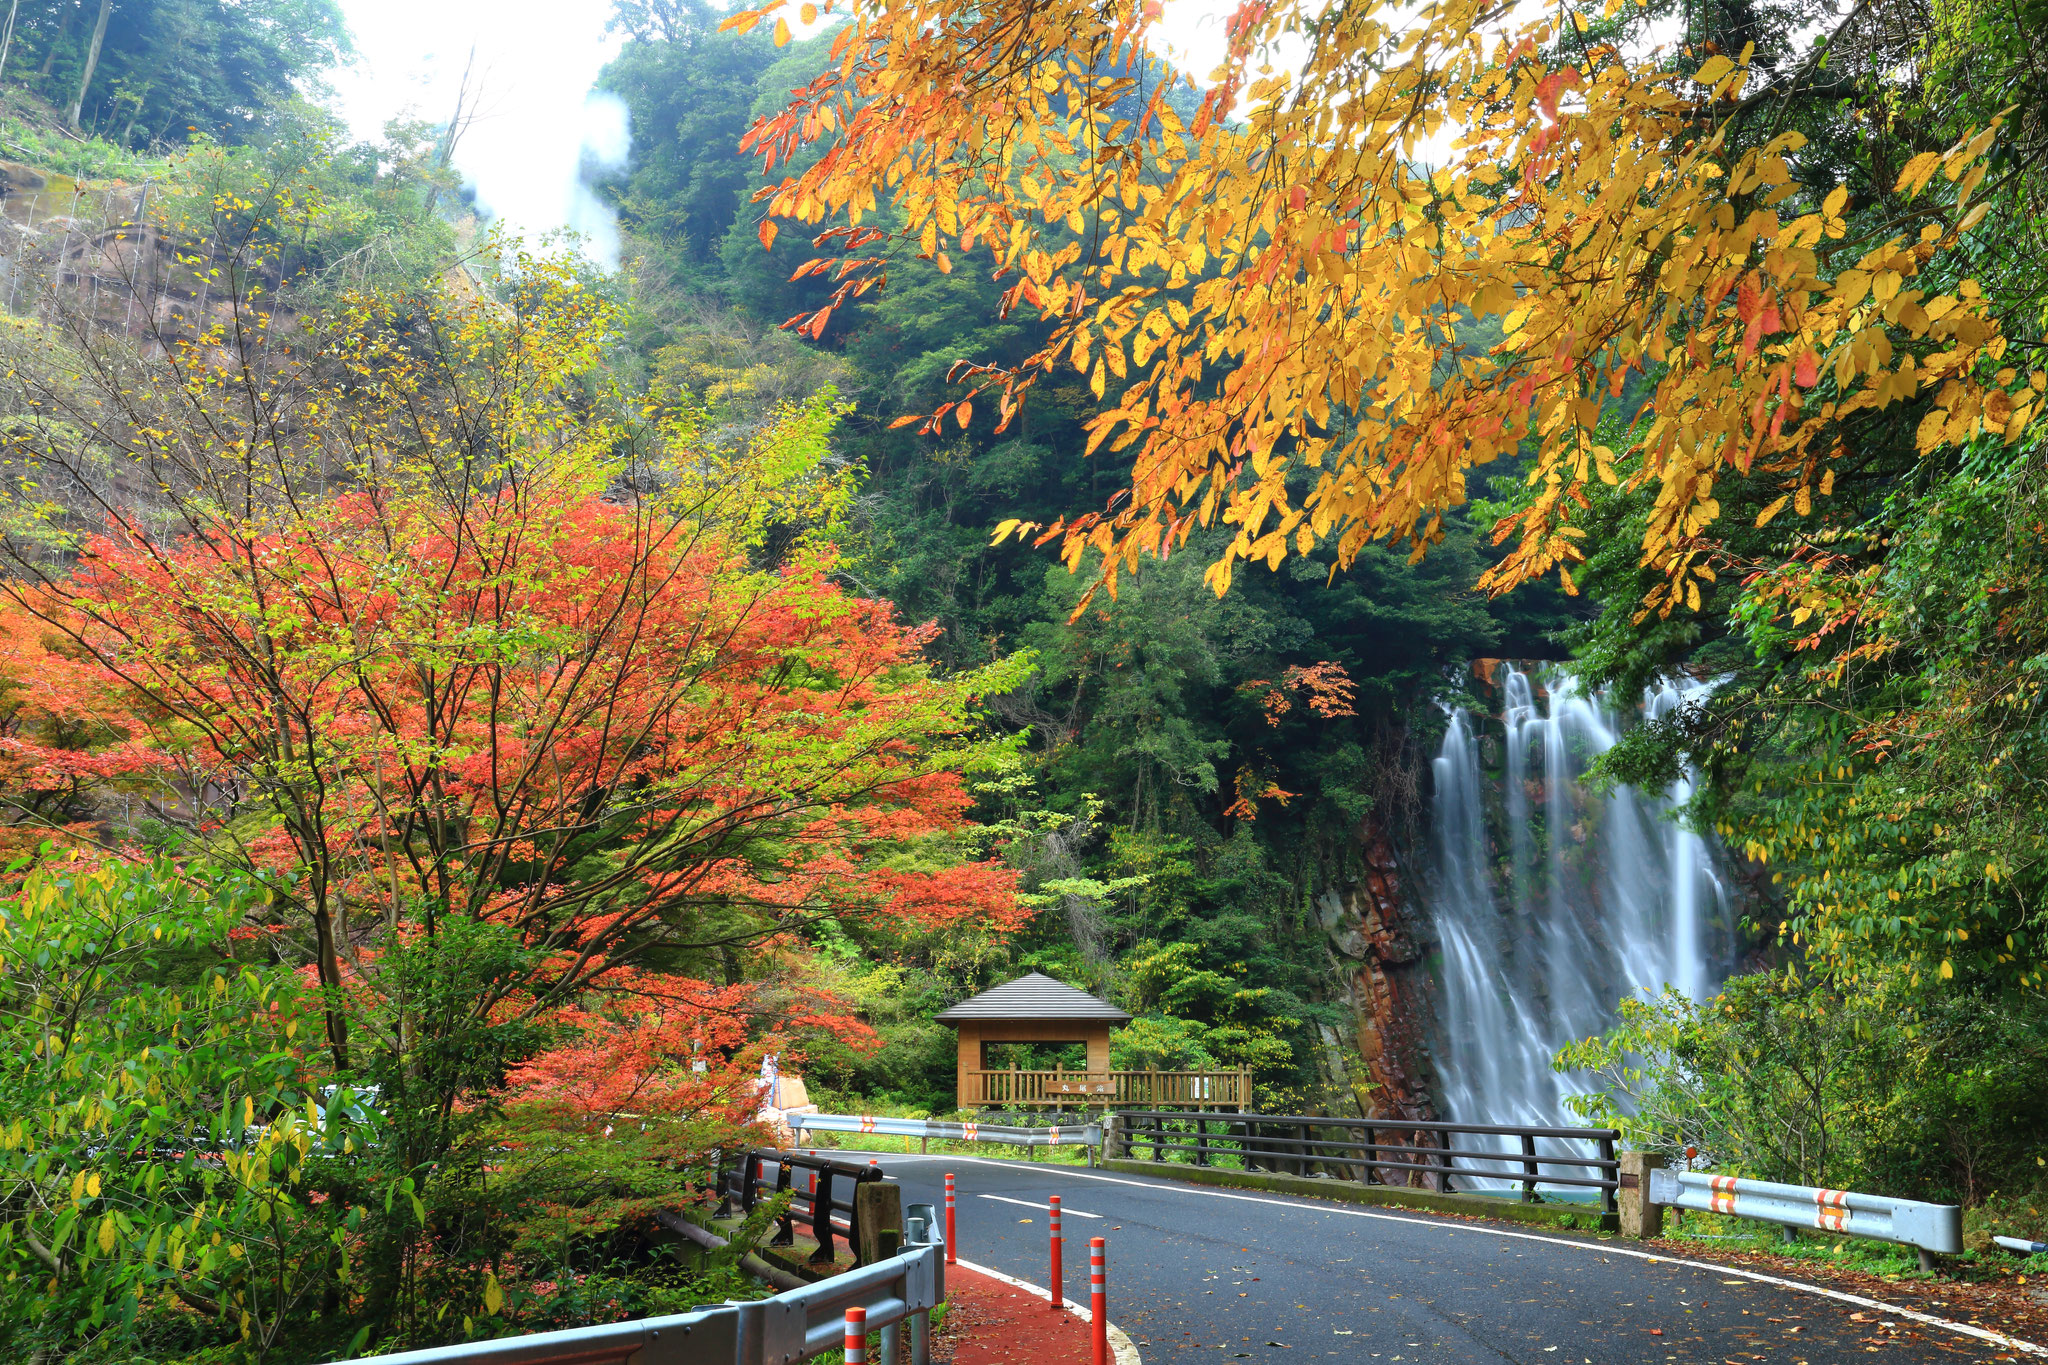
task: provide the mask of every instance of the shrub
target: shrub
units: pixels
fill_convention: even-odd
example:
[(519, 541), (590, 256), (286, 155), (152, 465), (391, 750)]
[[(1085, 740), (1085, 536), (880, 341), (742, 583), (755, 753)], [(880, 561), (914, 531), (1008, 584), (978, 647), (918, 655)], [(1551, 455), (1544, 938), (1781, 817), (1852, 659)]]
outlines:
[(1582, 1117), (1621, 1126), (1632, 1143), (1677, 1157), (1690, 1145), (1717, 1167), (1760, 1178), (1973, 1205), (1998, 1188), (2031, 1188), (2048, 1129), (2048, 1089), (2038, 1083), (2048, 1059), (2048, 1010), (2027, 998), (1955, 987), (1926, 993), (1895, 973), (1851, 995), (1791, 974), (1762, 973), (1731, 979), (1713, 1000), (1696, 1004), (1675, 992), (1623, 1003), (1615, 1030), (1565, 1047), (1555, 1060), (1559, 1070), (1586, 1073), (1590, 1092), (1566, 1101)]

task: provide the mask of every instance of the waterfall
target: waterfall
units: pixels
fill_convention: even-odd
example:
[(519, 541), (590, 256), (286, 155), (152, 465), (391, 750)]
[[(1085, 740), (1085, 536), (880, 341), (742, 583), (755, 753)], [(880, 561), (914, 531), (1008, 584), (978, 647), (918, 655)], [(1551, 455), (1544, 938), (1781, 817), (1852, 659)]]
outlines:
[[(1542, 707), (1532, 676), (1502, 665), (1499, 783), (1490, 789), (1477, 722), (1463, 709), (1453, 710), (1433, 772), (1432, 843), (1427, 888), (1442, 954), (1435, 1062), (1445, 1117), (1461, 1122), (1542, 1125), (1577, 1123), (1562, 1101), (1583, 1086), (1550, 1068), (1551, 1057), (1567, 1042), (1604, 1031), (1615, 1022), (1617, 1001), (1674, 986), (1696, 1000), (1708, 996), (1729, 968), (1734, 948), (1728, 901), (1710, 843), (1670, 816), (1693, 792), (1689, 779), (1652, 794), (1623, 786), (1599, 796), (1581, 782), (1590, 765), (1635, 719), (1564, 672), (1541, 680), (1548, 692)], [(1682, 679), (1651, 686), (1640, 699), (1643, 717), (1662, 718), (1704, 690), (1705, 684)], [(1505, 839), (1489, 834), (1489, 816)]]

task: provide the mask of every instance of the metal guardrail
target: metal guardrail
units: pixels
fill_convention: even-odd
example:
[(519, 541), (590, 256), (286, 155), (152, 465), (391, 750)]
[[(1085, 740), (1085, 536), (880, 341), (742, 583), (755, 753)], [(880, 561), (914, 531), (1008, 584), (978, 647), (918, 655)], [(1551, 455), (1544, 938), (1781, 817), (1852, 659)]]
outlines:
[[(701, 1308), (685, 1314), (470, 1343), (368, 1358), (378, 1365), (635, 1365), (799, 1365), (841, 1345), (845, 1310), (863, 1307), (870, 1329), (880, 1329), (882, 1365), (929, 1365), (930, 1311), (945, 1298), (944, 1243), (931, 1205), (911, 1205), (905, 1216), (905, 1235), (912, 1243), (902, 1254), (766, 1299)], [(902, 1341), (904, 1323), (910, 1326), (907, 1362)]]
[(1932, 1256), (1962, 1253), (1961, 1208), (1848, 1191), (1799, 1186), (1700, 1172), (1651, 1169), (1647, 1197), (1652, 1204), (1770, 1222), (1793, 1228), (1805, 1227), (1916, 1247), (1926, 1265)]
[[(1441, 1193), (1456, 1192), (1456, 1182), (1520, 1185), (1524, 1202), (1535, 1202), (1537, 1184), (1597, 1191), (1603, 1212), (1616, 1213), (1619, 1184), (1618, 1129), (1464, 1124), (1417, 1120), (1172, 1111), (1132, 1111), (1111, 1116), (1107, 1156), (1127, 1157), (1140, 1148), (1150, 1148), (1153, 1160), (1180, 1159), (1205, 1167), (1220, 1157), (1235, 1157), (1249, 1170), (1305, 1176), (1320, 1175), (1357, 1183), (1412, 1187), (1419, 1181)], [(1518, 1151), (1451, 1145), (1455, 1137), (1515, 1139)], [(1541, 1151), (1539, 1141), (1555, 1147), (1574, 1143), (1580, 1151)], [(1312, 1136), (1335, 1130), (1337, 1138)]]
[(802, 1114), (789, 1116), (787, 1122), (793, 1131), (845, 1132), (975, 1142), (990, 1142), (1029, 1147), (1071, 1145), (1100, 1146), (1103, 1128), (1099, 1123), (1042, 1127), (1024, 1127), (984, 1123), (896, 1118), (887, 1116)]

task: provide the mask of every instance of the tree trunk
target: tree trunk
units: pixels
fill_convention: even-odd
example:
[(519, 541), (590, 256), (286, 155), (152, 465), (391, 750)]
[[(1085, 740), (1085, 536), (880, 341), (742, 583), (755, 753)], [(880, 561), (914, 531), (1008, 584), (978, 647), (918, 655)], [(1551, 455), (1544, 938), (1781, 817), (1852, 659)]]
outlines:
[(38, 74), (40, 78), (47, 78), (52, 72), (57, 55), (68, 33), (71, 13), (67, 10), (56, 34), (53, 36)]
[(79, 87), (70, 112), (69, 123), (75, 132), (80, 129), (82, 107), (97, 65), (109, 20), (112, 0), (100, 0), (99, 10), (89, 45)]
[(0, 34), (0, 75), (4, 75), (5, 66), (9, 55), (19, 7), (19, 0), (11, 0), (9, 12), (6, 23), (4, 34)]

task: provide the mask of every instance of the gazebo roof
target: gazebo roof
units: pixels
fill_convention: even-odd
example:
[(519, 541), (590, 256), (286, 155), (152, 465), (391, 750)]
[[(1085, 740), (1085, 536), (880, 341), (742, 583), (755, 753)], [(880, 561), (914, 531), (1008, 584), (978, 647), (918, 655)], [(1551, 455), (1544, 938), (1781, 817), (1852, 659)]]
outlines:
[(1097, 997), (1061, 983), (1040, 973), (1034, 972), (965, 1000), (936, 1016), (941, 1023), (975, 1020), (1099, 1020), (1114, 1023), (1128, 1022), (1132, 1016)]

